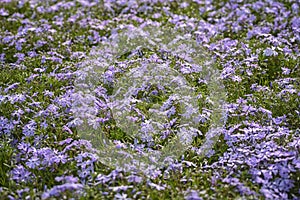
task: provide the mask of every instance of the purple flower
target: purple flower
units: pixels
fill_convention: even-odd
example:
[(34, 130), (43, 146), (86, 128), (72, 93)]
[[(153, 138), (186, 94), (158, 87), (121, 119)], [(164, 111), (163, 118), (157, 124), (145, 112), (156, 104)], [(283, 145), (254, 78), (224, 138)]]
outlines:
[(298, 13), (299, 11), (299, 5), (297, 3), (293, 3), (292, 8), (292, 9), (294, 13)]
[(72, 138), (68, 138), (64, 140), (59, 142), (59, 145), (69, 144), (74, 140)]
[(152, 188), (153, 188), (159, 191), (164, 190), (165, 190), (166, 186), (161, 186), (157, 184), (153, 183), (149, 181), (147, 184), (148, 185)]
[(110, 176), (102, 175), (104, 174), (99, 174), (96, 178), (95, 180), (98, 181), (99, 185), (100, 183), (103, 184), (104, 184), (110, 181), (111, 181), (111, 177)]
[(71, 175), (72, 176), (59, 176), (54, 179), (58, 182), (72, 183), (76, 183), (80, 180), (78, 178)]
[(27, 171), (23, 165), (18, 165), (11, 171), (12, 177), (12, 179), (18, 182), (26, 182), (30, 180), (31, 178), (31, 174), (28, 170)]
[(32, 58), (37, 56), (38, 54), (34, 51), (30, 51), (26, 53), (28, 54), (27, 55)]
[(67, 156), (63, 154), (60, 154), (56, 155), (52, 157), (52, 161), (50, 162), (58, 164), (61, 163), (63, 164), (67, 162)]
[(259, 191), (268, 199), (273, 199), (274, 197), (274, 195), (273, 191), (268, 189), (263, 188)]
[(281, 117), (273, 118), (273, 122), (277, 125), (281, 124), (282, 122), (286, 120), (286, 115), (285, 115)]
[(138, 183), (142, 182), (142, 177), (134, 175), (131, 175), (127, 177), (128, 182)]
[(31, 158), (26, 162), (26, 166), (32, 169), (33, 169), (39, 166), (40, 164), (40, 162), (38, 158), (37, 157), (33, 157)]
[(66, 183), (62, 185), (59, 185), (55, 186), (49, 190), (43, 193), (42, 198), (43, 199), (47, 199), (51, 197), (59, 197), (63, 192), (68, 191), (75, 191), (75, 193), (82, 190), (85, 187), (81, 184), (75, 183)]
[(0, 15), (4, 17), (9, 15), (8, 11), (3, 8), (1, 8), (0, 11)]
[(36, 128), (36, 124), (37, 126), (36, 122), (32, 121), (30, 122), (26, 125), (23, 127), (23, 133), (26, 137), (30, 137), (34, 135)]
[(7, 44), (11, 42), (12, 40), (13, 42), (14, 36), (7, 36), (2, 39), (3, 43)]
[(19, 59), (16, 61), (19, 63), (23, 61), (25, 57), (25, 54), (23, 53), (17, 53), (13, 56)]
[(291, 71), (290, 69), (284, 67), (280, 68), (282, 69), (282, 74), (287, 75), (289, 75)]
[(4, 90), (5, 94), (6, 93), (11, 90), (18, 88), (18, 85), (21, 83), (14, 83), (12, 84), (6, 88)]
[(128, 195), (123, 193), (119, 194), (119, 193), (115, 195), (114, 200), (130, 200), (132, 199), (127, 197), (127, 196)]
[(188, 200), (202, 200), (201, 196), (200, 198), (197, 191), (193, 190), (191, 190), (188, 194), (189, 195), (185, 196), (185, 199)]
[(123, 185), (121, 186), (112, 187), (108, 188), (110, 189), (114, 192), (126, 191), (127, 190), (130, 188), (134, 188), (133, 187), (132, 185), (128, 186), (127, 185)]
[(273, 49), (275, 48), (268, 48), (264, 50), (264, 56), (268, 57), (273, 56), (275, 56), (279, 54)]

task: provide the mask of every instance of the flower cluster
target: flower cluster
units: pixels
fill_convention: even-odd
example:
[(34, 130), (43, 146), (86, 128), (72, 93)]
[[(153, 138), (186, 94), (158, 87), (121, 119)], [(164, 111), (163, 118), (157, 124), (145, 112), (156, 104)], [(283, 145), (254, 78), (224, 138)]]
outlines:
[[(189, 1), (149, 0), (104, 0), (39, 1), (31, 0), (0, 0), (0, 141), (0, 196), (6, 199), (54, 199), (88, 198), (101, 199), (218, 199), (248, 198), (253, 199), (299, 199), (300, 193), (300, 82), (299, 78), (300, 4), (295, 0), (282, 1), (278, 0), (245, 1), (235, 0), (226, 1), (198, 0)], [(139, 138), (132, 138), (122, 131), (114, 119), (110, 104), (114, 86), (123, 75), (131, 69), (146, 63), (144, 62), (163, 63), (177, 71), (194, 87), (200, 114), (195, 120), (197, 127), (193, 129), (185, 129), (192, 137), (191, 147), (181, 154), (177, 160), (169, 160), (166, 167), (146, 166), (143, 173), (135, 169), (136, 163), (127, 166), (127, 170), (113, 169), (105, 163), (101, 162), (93, 141), (79, 137), (82, 131), (92, 135), (94, 130), (101, 129), (119, 149), (127, 148), (141, 155), (162, 150), (179, 128), (179, 121), (195, 112), (191, 106), (182, 113), (177, 99), (169, 93), (169, 88), (159, 84), (145, 85), (134, 89), (126, 118), (139, 127)], [(227, 95), (225, 126), (217, 130), (218, 142), (202, 157), (201, 146), (209, 135), (208, 129), (213, 123), (214, 115), (212, 111), (214, 95), (219, 91), (210, 91), (207, 77), (202, 77), (203, 67), (188, 63), (189, 56), (184, 60), (155, 49), (143, 49), (121, 55), (115, 63), (106, 63), (98, 59), (96, 65), (105, 68), (98, 84), (88, 79), (97, 73), (86, 59), (102, 44), (125, 28), (132, 30), (136, 27), (145, 27), (149, 25), (159, 27), (165, 25), (174, 30), (189, 32), (196, 42), (208, 52), (220, 71), (219, 79), (224, 84)], [(166, 118), (164, 124), (156, 124), (148, 118), (153, 115)], [(83, 88), (92, 91), (93, 95), (77, 92), (78, 79)], [(194, 47), (179, 46), (190, 54), (194, 54)], [(92, 129), (81, 130), (82, 124), (88, 124)], [(150, 107), (158, 102), (161, 107)], [(154, 134), (157, 127), (163, 131)], [(106, 52), (105, 56), (109, 59), (111, 55)], [(179, 50), (173, 54), (183, 53)], [(81, 107), (73, 105), (88, 105)]]

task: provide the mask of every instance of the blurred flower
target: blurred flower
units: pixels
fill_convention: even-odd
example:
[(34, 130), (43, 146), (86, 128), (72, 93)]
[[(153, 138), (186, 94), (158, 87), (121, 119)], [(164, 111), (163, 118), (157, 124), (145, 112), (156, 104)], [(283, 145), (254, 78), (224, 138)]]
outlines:
[(201, 200), (203, 199), (199, 196), (197, 191), (193, 190), (192, 190), (190, 191), (189, 192), (187, 196), (185, 196), (185, 199), (187, 200)]
[(272, 56), (276, 56), (279, 54), (275, 51), (274, 47), (270, 48), (266, 48), (264, 51), (264, 55), (268, 57)]

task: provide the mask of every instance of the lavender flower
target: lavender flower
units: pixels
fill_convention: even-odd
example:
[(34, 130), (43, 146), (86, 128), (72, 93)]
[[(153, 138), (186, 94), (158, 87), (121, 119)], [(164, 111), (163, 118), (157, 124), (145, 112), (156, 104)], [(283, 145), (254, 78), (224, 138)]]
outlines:
[(201, 196), (200, 198), (197, 191), (193, 190), (191, 190), (188, 194), (189, 195), (185, 196), (185, 199), (188, 200), (202, 200)]

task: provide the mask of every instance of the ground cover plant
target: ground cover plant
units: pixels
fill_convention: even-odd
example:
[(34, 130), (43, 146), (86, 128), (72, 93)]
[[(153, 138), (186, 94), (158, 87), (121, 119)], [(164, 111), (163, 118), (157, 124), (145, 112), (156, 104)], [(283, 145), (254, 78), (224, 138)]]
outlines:
[[(238, 0), (224, 1), (197, 0), (187, 1), (143, 0), (113, 1), (87, 0), (44, 0), (0, 0), (0, 139), (0, 199), (195, 199), (299, 199), (300, 193), (300, 78), (299, 56), (300, 30), (300, 5), (298, 1), (242, 1)], [(116, 83), (125, 73), (123, 66), (130, 65), (133, 69), (137, 65), (151, 59), (161, 63), (166, 63), (181, 74), (194, 89), (202, 117), (197, 126), (201, 133), (195, 136), (190, 147), (184, 151), (181, 155), (166, 166), (147, 169), (147, 173), (110, 166), (102, 162), (92, 141), (80, 137), (80, 127), (83, 122), (74, 116), (73, 102), (76, 91), (75, 83), (82, 74), (82, 65), (96, 48), (124, 27), (143, 27), (149, 24), (168, 27), (172, 30), (182, 30), (191, 34), (195, 41), (208, 52), (220, 73), (218, 78), (222, 83), (226, 92), (226, 101), (224, 105), (226, 116), (226, 122), (222, 128), (218, 130), (218, 139), (209, 152), (201, 153), (201, 146), (212, 123), (211, 106), (208, 85), (200, 76), (201, 72), (194, 66), (187, 65), (180, 58), (151, 49), (138, 50), (132, 55), (121, 55), (116, 63), (105, 70), (102, 82), (97, 83), (95, 109), (98, 115), (93, 125), (102, 127), (108, 138), (120, 146), (127, 144), (140, 149), (143, 153), (144, 148), (152, 148), (158, 150), (169, 142), (167, 138), (156, 135), (141, 141), (138, 146), (135, 138), (123, 132), (108, 111), (107, 101), (112, 93), (112, 83)], [(139, 89), (134, 96), (139, 102), (131, 106), (135, 109), (127, 115), (137, 120), (137, 124), (148, 131), (144, 122), (149, 116), (149, 111), (152, 104), (166, 102), (170, 95), (156, 84)], [(176, 129), (176, 121), (180, 114), (178, 106), (175, 102), (167, 107), (170, 127)]]

